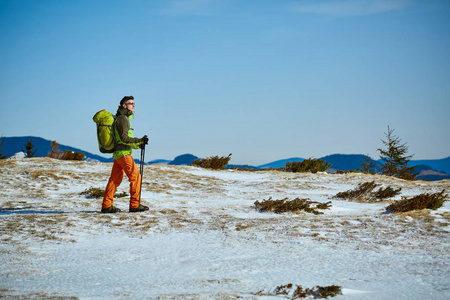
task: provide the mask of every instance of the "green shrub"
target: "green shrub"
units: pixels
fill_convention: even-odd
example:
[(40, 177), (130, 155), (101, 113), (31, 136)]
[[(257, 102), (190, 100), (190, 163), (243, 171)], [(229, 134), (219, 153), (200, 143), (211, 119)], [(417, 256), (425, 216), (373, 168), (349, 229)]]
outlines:
[[(91, 187), (80, 193), (80, 195), (87, 195), (88, 198), (103, 198), (104, 196), (104, 190), (100, 188), (97, 188)], [(128, 195), (127, 193), (123, 192), (119, 194), (115, 194), (114, 197), (117, 198), (127, 197)]]
[(332, 165), (329, 163), (324, 164), (325, 160), (315, 159), (306, 159), (300, 162), (287, 162), (285, 167), (285, 171), (290, 172), (312, 172), (310, 173), (323, 172), (325, 171)]
[(298, 285), (294, 285), (290, 283), (286, 285), (277, 286), (273, 292), (264, 293), (263, 291), (256, 293), (256, 295), (261, 296), (272, 296), (283, 295), (287, 296), (291, 295), (291, 299), (299, 299), (303, 298), (314, 299), (319, 299), (323, 298), (334, 297), (338, 295), (342, 295), (342, 287), (334, 285), (330, 286), (317, 286), (312, 288), (308, 288), (304, 289), (304, 288)]
[(313, 288), (306, 288), (305, 290), (300, 286), (296, 285), (298, 286), (294, 292), (292, 299), (307, 298), (311, 298), (316, 299), (332, 297), (343, 294), (342, 293), (342, 287), (340, 286), (336, 286), (336, 285), (321, 287), (323, 286), (317, 286)]
[(445, 190), (443, 190), (439, 193), (431, 193), (421, 194), (416, 196), (398, 201), (386, 207), (386, 211), (389, 212), (395, 213), (413, 211), (411, 210), (432, 209), (437, 209), (441, 207), (446, 200), (447, 202), (448, 195), (444, 194)]
[(380, 186), (374, 182), (376, 181), (371, 181), (373, 182), (366, 182), (359, 184), (357, 188), (343, 192), (340, 192), (335, 195), (335, 198), (343, 198), (351, 200), (362, 198), (367, 196), (375, 187)]
[(372, 194), (373, 198), (378, 199), (384, 199), (391, 198), (396, 196), (401, 193), (401, 188), (395, 189), (389, 186), (385, 188), (386, 189), (381, 188), (377, 191), (373, 193)]
[(122, 198), (130, 196), (125, 192), (123, 192), (119, 194), (116, 193), (114, 196), (116, 198)]
[(104, 190), (103, 190), (99, 188), (89, 187), (91, 188), (84, 190), (86, 191), (81, 192), (80, 195), (86, 195), (90, 198), (103, 198), (104, 194)]
[(293, 284), (289, 283), (290, 284), (278, 286), (274, 289), (273, 294), (276, 295), (288, 295), (291, 290), (293, 286)]
[(383, 189), (382, 187), (376, 191), (372, 191), (381, 184), (376, 184), (374, 180), (370, 182), (366, 182), (359, 184), (357, 188), (343, 192), (338, 193), (333, 197), (347, 199), (352, 201), (365, 202), (378, 202), (384, 199), (396, 196), (400, 193), (401, 189), (394, 189), (389, 186)]
[[(317, 209), (327, 209), (331, 207), (331, 201), (326, 203), (315, 202), (308, 199), (303, 199), (297, 198), (290, 201), (286, 198), (281, 200), (272, 200), (271, 196), (268, 200), (263, 200), (262, 202), (256, 201), (254, 204), (256, 208), (261, 212), (266, 212), (268, 211), (277, 213), (292, 212), (297, 213), (303, 210), (304, 211), (309, 213), (318, 214), (324, 214)], [(316, 204), (315, 208), (310, 206)]]
[(66, 150), (62, 156), (61, 159), (64, 160), (75, 160), (80, 161), (84, 159), (85, 155), (84, 153), (71, 151), (67, 150)]
[(231, 153), (226, 157), (222, 156), (224, 157), (213, 156), (208, 158), (202, 159), (198, 159), (194, 160), (191, 164), (191, 166), (194, 166), (208, 169), (219, 170), (225, 170), (229, 161), (230, 161), (231, 157)]

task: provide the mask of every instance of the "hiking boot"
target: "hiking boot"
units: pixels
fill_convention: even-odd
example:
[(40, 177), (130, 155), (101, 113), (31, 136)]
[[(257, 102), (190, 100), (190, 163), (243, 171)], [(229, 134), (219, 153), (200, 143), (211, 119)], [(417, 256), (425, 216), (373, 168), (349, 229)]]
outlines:
[(137, 208), (131, 208), (130, 207), (129, 212), (142, 212), (150, 209), (148, 208), (150, 207), (145, 206), (140, 204)]
[(113, 213), (120, 212), (122, 211), (118, 208), (114, 206), (111, 206), (107, 208), (103, 208), (101, 209), (101, 213)]

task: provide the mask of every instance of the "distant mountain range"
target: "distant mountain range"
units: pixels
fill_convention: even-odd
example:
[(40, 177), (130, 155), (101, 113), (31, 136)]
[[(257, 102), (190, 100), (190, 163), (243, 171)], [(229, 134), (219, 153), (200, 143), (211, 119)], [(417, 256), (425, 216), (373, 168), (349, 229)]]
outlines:
[[(415, 170), (418, 175), (416, 178), (426, 180), (435, 180), (450, 179), (450, 157), (442, 159), (430, 160), (411, 160), (408, 166), (416, 166)], [(356, 154), (335, 154), (319, 158), (320, 159), (325, 161), (325, 163), (330, 163), (331, 167), (327, 171), (329, 172), (355, 170), (360, 169), (362, 164), (367, 157), (366, 155)], [(269, 168), (278, 168), (286, 166), (286, 162), (303, 161), (303, 158), (296, 157), (294, 158), (280, 160), (256, 167), (260, 169)], [(374, 160), (375, 167), (373, 171), (377, 172), (381, 170), (382, 160)]]
[[(0, 150), (3, 155), (12, 156), (17, 153), (25, 150), (25, 146), (28, 140), (32, 141), (37, 157), (46, 157), (51, 150), (50, 141), (39, 137), (27, 136), (22, 137), (2, 137), (2, 147)], [(435, 180), (450, 179), (450, 157), (442, 159), (428, 160), (410, 160), (410, 166), (416, 166), (416, 170), (418, 179)], [(333, 172), (337, 170), (345, 171), (359, 169), (367, 156), (359, 154), (334, 154), (319, 158), (333, 165), (327, 170)], [(227, 168), (238, 167), (252, 169), (280, 168), (285, 166), (287, 162), (301, 161), (305, 158), (293, 157), (292, 158), (284, 159), (257, 166), (241, 165), (235, 165), (229, 164)], [(173, 165), (188, 165), (200, 157), (190, 154), (184, 154), (174, 158), (173, 160), (160, 159), (147, 162), (146, 164), (153, 164), (157, 163)], [(64, 151), (66, 150), (85, 153), (85, 160), (104, 162), (113, 162), (113, 157), (107, 158), (80, 149), (65, 145), (60, 145), (60, 150)], [(381, 160), (375, 161), (375, 171), (381, 170)], [(138, 158), (135, 162), (139, 163)]]
[(189, 165), (197, 159), (198, 159), (198, 157), (191, 154), (185, 154), (178, 156), (172, 161), (168, 162), (169, 165)]
[(289, 162), (300, 162), (304, 160), (303, 158), (296, 157), (292, 157), (294, 158), (291, 158), (279, 160), (269, 163), (262, 165), (256, 167), (259, 169), (278, 168), (280, 168), (286, 166), (286, 163)]
[[(318, 159), (324, 160), (324, 161), (332, 164), (332, 167), (327, 170), (334, 172), (333, 171), (339, 170), (343, 171), (350, 170), (355, 170), (361, 168), (361, 164), (363, 163), (367, 156), (366, 155), (354, 154), (346, 155), (348, 154), (335, 154), (327, 156)], [(294, 161), (300, 162), (304, 160), (304, 158), (295, 157), (293, 158), (279, 160), (266, 164), (257, 167), (261, 169), (270, 168), (280, 168), (285, 166), (287, 162), (296, 162)]]
[[(40, 157), (47, 157), (49, 152), (52, 150), (51, 145), (51, 141), (40, 137), (28, 136), (21, 137), (2, 137), (1, 141), (2, 143), (2, 147), (0, 150), (3, 155), (10, 157), (17, 153), (22, 151), (26, 152), (25, 146), (28, 141), (31, 141), (33, 145), (33, 149), (36, 150), (35, 156)], [(107, 158), (97, 155), (91, 153), (80, 149), (65, 145), (60, 144), (59, 149), (63, 152), (67, 150), (76, 152), (80, 152), (85, 154), (85, 159), (90, 160), (96, 160), (102, 162), (113, 162), (113, 158)]]

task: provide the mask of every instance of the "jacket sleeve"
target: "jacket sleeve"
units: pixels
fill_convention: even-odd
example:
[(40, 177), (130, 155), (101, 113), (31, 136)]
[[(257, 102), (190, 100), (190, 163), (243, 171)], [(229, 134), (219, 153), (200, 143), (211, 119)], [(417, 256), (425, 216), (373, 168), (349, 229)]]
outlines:
[(119, 136), (122, 143), (127, 144), (131, 146), (134, 146), (131, 144), (136, 144), (138, 145), (142, 143), (142, 140), (139, 138), (132, 138), (128, 136), (128, 132), (130, 127), (129, 121), (127, 117), (118, 117), (116, 121), (116, 124), (117, 132)]

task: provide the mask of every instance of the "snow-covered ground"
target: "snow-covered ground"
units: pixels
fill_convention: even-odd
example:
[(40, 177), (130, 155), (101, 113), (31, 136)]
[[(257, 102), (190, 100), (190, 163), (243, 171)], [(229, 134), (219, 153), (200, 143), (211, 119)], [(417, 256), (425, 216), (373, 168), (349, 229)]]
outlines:
[[(62, 161), (45, 158), (28, 159), (10, 159), (0, 161), (0, 227), (1, 233), (0, 298), (34, 298), (69, 297), (84, 299), (278, 299), (289, 298), (284, 295), (272, 295), (276, 287), (290, 283), (304, 287), (339, 285), (343, 288), (343, 294), (331, 299), (450, 299), (450, 255), (449, 241), (450, 203), (435, 211), (426, 210), (400, 214), (386, 214), (385, 208), (390, 202), (368, 203), (341, 201), (332, 198), (336, 193), (355, 188), (360, 183), (374, 180), (384, 186), (401, 187), (403, 191), (394, 200), (419, 194), (450, 190), (450, 181), (431, 182), (402, 180), (383, 176), (358, 174), (299, 174), (270, 171), (247, 172), (230, 170), (214, 171), (185, 166), (145, 165), (142, 202), (150, 207), (150, 211), (143, 213), (100, 214), (101, 199), (91, 199), (79, 194), (90, 187), (105, 188), (112, 164)], [(276, 199), (308, 198), (313, 201), (331, 202), (332, 207), (320, 215), (305, 213), (274, 214), (257, 212), (253, 202), (271, 198)], [(128, 198), (115, 199), (115, 205), (127, 212)], [(119, 192), (128, 192), (128, 183), (125, 176)]]

